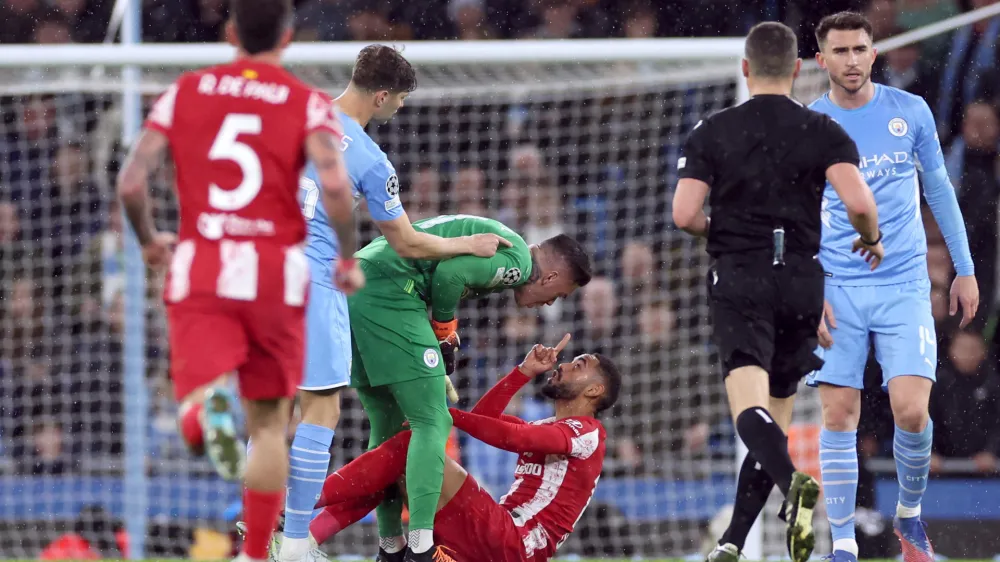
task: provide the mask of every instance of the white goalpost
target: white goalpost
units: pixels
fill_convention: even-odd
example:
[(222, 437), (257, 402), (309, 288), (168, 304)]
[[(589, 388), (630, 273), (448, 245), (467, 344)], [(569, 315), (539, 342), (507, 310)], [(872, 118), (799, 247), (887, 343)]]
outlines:
[[(616, 358), (626, 378), (619, 405), (605, 421), (609, 432), (608, 460), (595, 499), (562, 553), (593, 557), (697, 557), (718, 534), (712, 522), (731, 501), (742, 453), (729, 419), (720, 369), (711, 345), (704, 275), (709, 261), (701, 242), (673, 228), (669, 210), (680, 146), (687, 133), (703, 116), (749, 99), (740, 70), (742, 38), (554, 41), (417, 42), (400, 45), (417, 70), (420, 85), (394, 120), (368, 128), (400, 172), (402, 198), (412, 219), (457, 211), (500, 219), (534, 243), (559, 231), (579, 238), (593, 255), (596, 278), (579, 296), (541, 311), (517, 311), (511, 300), (497, 297), (461, 306), (463, 357), (455, 380), (466, 409), (537, 341), (556, 341), (566, 330), (574, 333), (571, 354), (598, 350)], [(158, 277), (148, 279), (113, 193), (114, 176), (150, 102), (185, 70), (227, 61), (235, 52), (227, 45), (126, 44), (122, 45), (0, 46), (0, 301), (0, 459), (0, 558), (32, 557), (63, 528), (115, 520), (127, 526), (132, 558), (179, 557), (192, 529), (225, 534), (239, 489), (212, 478), (207, 463), (184, 452), (172, 421), (175, 409), (167, 376), (167, 344)], [(338, 95), (346, 84), (361, 43), (293, 44), (284, 61), (300, 78)], [(463, 439), (458, 450), (466, 467), (498, 498), (511, 482), (513, 457)], [(349, 392), (334, 447), (333, 469), (362, 452), (368, 439), (365, 415)], [(783, 555), (784, 535), (773, 498), (746, 547), (750, 560)], [(169, 164), (151, 182), (159, 227), (176, 230), (177, 215)], [(796, 415), (796, 461), (810, 462), (809, 433), (820, 417), (815, 395), (803, 392)], [(370, 522), (342, 534), (328, 548), (333, 555), (372, 554), (377, 541)], [(796, 96), (806, 104), (826, 89), (826, 75), (808, 63), (796, 86)], [(530, 388), (512, 407), (524, 418), (545, 416), (547, 406)], [(137, 41), (139, 20), (126, 14), (121, 30), (125, 40)], [(931, 36), (968, 22), (969, 14), (935, 27)], [(977, 19), (1000, 13), (1000, 4), (973, 13)], [(918, 29), (908, 42), (929, 37)]]

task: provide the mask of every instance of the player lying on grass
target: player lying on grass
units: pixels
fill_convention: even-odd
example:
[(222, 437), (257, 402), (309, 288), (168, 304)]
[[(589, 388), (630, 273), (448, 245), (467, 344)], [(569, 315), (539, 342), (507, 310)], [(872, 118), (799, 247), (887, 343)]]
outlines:
[[(596, 416), (614, 405), (620, 392), (621, 374), (609, 358), (599, 354), (584, 354), (555, 368), (559, 353), (571, 339), (568, 333), (555, 348), (535, 345), (521, 363), (481, 398), (470, 413), (451, 409), (455, 426), (485, 443), (520, 455), (509, 492), (498, 503), (457, 463), (448, 459), (435, 519), (435, 534), (440, 562), (451, 560), (485, 562), (540, 562), (550, 559), (571, 533), (594, 494), (605, 456), (605, 429)], [(359, 520), (398, 488), (394, 485), (405, 477), (407, 449), (412, 434), (406, 430), (327, 477), (318, 507), (325, 510), (313, 520), (309, 532), (318, 545)], [(552, 371), (541, 393), (554, 402), (555, 416), (532, 424), (502, 413), (516, 393), (536, 377)]]
[(380, 545), (379, 559), (388, 562), (404, 559), (408, 562), (432, 561), (434, 554), (434, 518), (442, 485), (446, 444), (452, 425), (446, 397), (447, 377), (454, 369), (458, 343), (456, 311), (461, 300), (511, 290), (519, 307), (543, 306), (570, 294), (590, 281), (590, 259), (579, 243), (566, 235), (558, 235), (531, 247), (518, 234), (498, 221), (469, 215), (446, 215), (415, 222), (415, 229), (447, 239), (491, 232), (509, 241), (513, 246), (501, 248), (491, 259), (468, 255), (442, 260), (419, 260), (402, 258), (382, 236), (355, 254), (367, 280), (364, 288), (347, 299), (352, 337), (351, 386), (355, 389), (371, 424), (369, 448), (375, 448), (402, 430), (403, 421), (408, 421), (413, 435), (408, 452), (410, 517), (408, 541), (402, 537), (402, 502), (396, 498), (388, 498), (377, 510)]

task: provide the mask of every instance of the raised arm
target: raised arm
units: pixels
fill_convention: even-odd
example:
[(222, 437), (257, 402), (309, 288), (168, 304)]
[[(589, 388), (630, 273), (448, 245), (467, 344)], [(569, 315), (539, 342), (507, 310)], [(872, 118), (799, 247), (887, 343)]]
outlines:
[(500, 417), (513, 398), (532, 378), (522, 372), (516, 367), (482, 396), (472, 409), (470, 413), (491, 417)]
[(567, 333), (555, 347), (548, 347), (541, 344), (534, 345), (520, 365), (515, 368), (488, 391), (477, 403), (471, 411), (475, 414), (496, 417), (501, 417), (510, 421), (524, 421), (512, 416), (502, 416), (502, 413), (519, 390), (536, 377), (553, 369), (558, 361), (558, 357), (561, 352), (571, 340), (571, 334)]
[(471, 436), (487, 444), (500, 449), (516, 453), (559, 454), (572, 454), (572, 442), (570, 436), (557, 424), (532, 425), (528, 424), (517, 424), (491, 417), (465, 412), (452, 407), (451, 412), (455, 427), (467, 433)]

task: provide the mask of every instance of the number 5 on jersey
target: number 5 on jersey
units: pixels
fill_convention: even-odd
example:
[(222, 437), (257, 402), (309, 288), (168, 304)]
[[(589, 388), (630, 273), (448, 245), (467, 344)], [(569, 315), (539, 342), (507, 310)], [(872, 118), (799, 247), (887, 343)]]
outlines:
[(213, 208), (224, 211), (236, 211), (248, 206), (259, 193), (263, 184), (263, 173), (259, 156), (250, 146), (237, 140), (240, 135), (246, 134), (259, 135), (262, 130), (262, 121), (260, 115), (248, 114), (227, 114), (209, 152), (209, 158), (213, 160), (231, 160), (241, 168), (242, 181), (234, 190), (223, 189), (214, 182), (210, 184), (209, 203)]

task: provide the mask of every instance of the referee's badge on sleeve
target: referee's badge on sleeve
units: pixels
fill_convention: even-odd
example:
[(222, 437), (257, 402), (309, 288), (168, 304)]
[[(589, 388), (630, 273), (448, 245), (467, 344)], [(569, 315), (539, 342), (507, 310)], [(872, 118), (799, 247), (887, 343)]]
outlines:
[(677, 165), (678, 169), (683, 169), (686, 165), (686, 157), (681, 157), (678, 159), (678, 163)]

